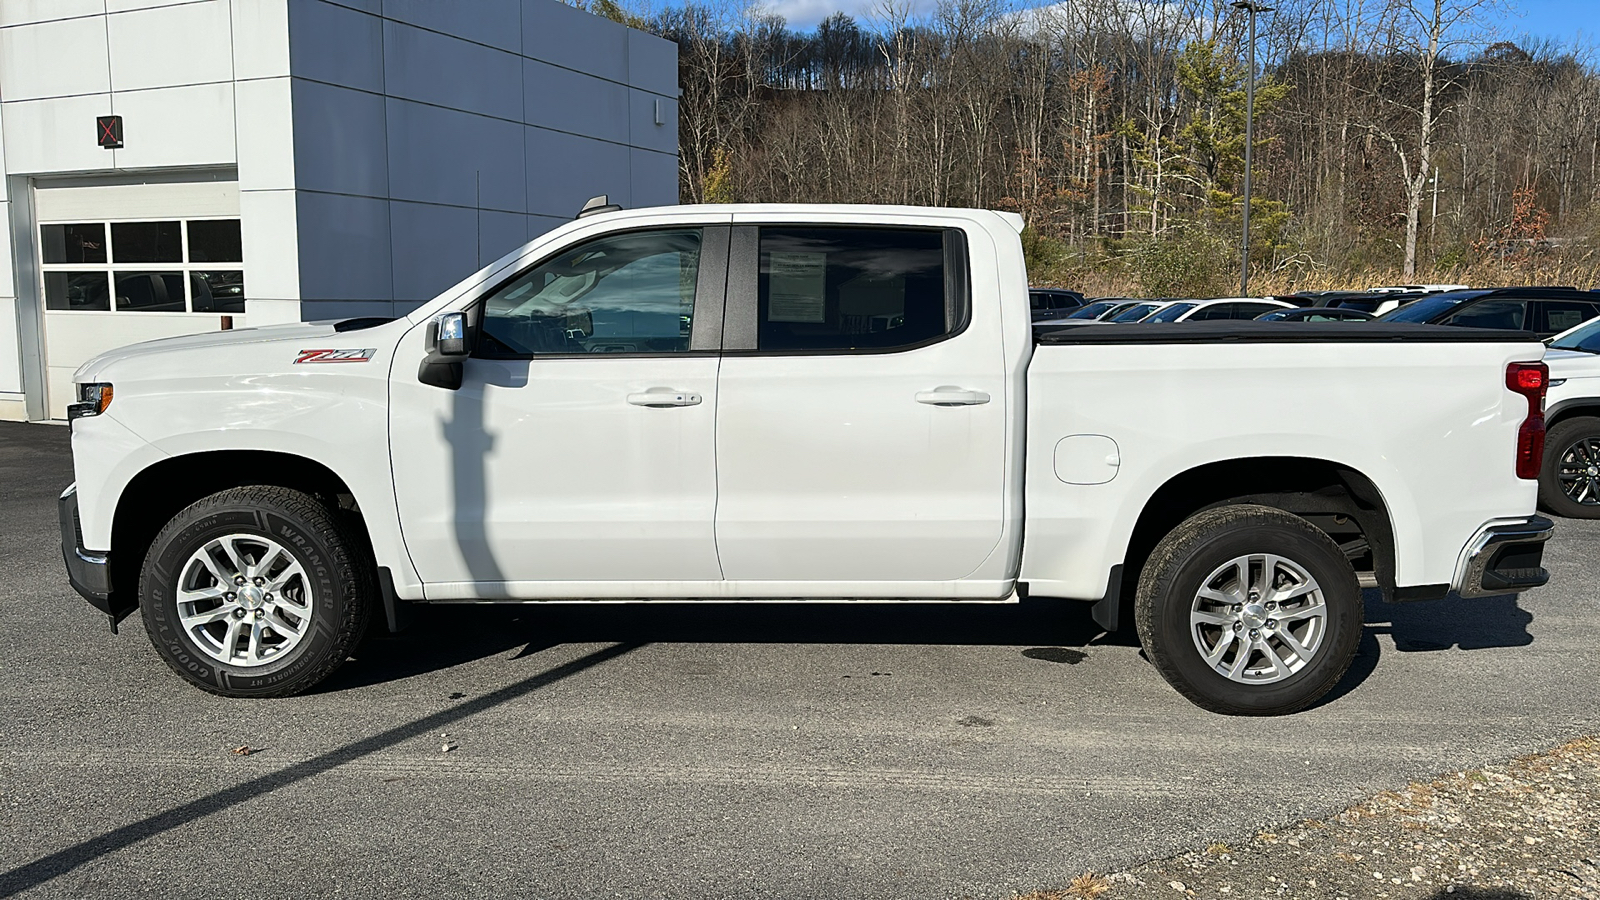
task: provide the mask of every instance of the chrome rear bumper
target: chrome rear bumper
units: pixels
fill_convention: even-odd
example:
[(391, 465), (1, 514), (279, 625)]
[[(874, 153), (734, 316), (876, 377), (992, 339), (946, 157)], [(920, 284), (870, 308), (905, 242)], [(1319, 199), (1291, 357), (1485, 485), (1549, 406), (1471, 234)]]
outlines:
[(1516, 593), (1544, 585), (1549, 581), (1549, 573), (1542, 565), (1542, 555), (1545, 543), (1553, 533), (1554, 523), (1547, 518), (1536, 516), (1519, 523), (1500, 523), (1484, 526), (1468, 545), (1459, 565), (1453, 587), (1460, 596), (1468, 598), (1485, 597)]

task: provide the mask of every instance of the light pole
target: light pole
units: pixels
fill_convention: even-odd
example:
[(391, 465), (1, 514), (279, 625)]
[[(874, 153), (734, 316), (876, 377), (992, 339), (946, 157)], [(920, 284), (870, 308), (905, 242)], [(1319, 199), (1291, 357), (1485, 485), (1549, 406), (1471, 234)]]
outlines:
[(1242, 237), (1241, 296), (1249, 296), (1248, 286), (1250, 270), (1250, 231), (1253, 153), (1253, 110), (1256, 73), (1255, 54), (1257, 14), (1269, 13), (1275, 10), (1250, 0), (1236, 0), (1231, 5), (1237, 9), (1247, 11), (1249, 15), (1248, 68), (1246, 120), (1246, 134), (1243, 187), (1243, 224)]

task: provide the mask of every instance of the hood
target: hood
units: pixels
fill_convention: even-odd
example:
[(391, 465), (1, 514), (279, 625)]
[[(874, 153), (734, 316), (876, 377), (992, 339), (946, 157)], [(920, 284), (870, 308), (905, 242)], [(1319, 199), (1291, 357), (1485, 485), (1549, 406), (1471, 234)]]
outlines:
[(347, 331), (353, 339), (368, 324), (382, 324), (382, 320), (360, 320), (351, 319), (288, 324), (245, 328), (165, 338), (128, 345), (101, 354), (85, 362), (73, 375), (73, 381), (79, 383), (103, 380), (102, 373), (109, 367), (117, 363), (176, 351), (213, 349), (235, 346), (289, 342), (303, 342), (315, 339), (326, 340)]
[(1543, 357), (1544, 362), (1550, 367), (1552, 378), (1560, 378), (1567, 374), (1591, 374), (1600, 373), (1600, 355), (1581, 351), (1558, 349), (1547, 349)]

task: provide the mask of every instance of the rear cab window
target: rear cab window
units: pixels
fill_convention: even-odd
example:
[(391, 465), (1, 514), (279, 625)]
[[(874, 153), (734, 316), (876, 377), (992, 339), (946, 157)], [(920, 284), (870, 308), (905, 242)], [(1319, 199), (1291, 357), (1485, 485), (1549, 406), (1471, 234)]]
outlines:
[(1232, 305), (1231, 318), (1236, 319), (1252, 319), (1262, 314), (1283, 308), (1273, 304), (1263, 303), (1237, 303)]
[(1545, 333), (1556, 334), (1572, 329), (1600, 313), (1600, 305), (1578, 301), (1548, 300), (1540, 303), (1544, 322), (1538, 330)]
[(1442, 320), (1441, 324), (1470, 327), (1512, 330), (1523, 330), (1527, 325), (1529, 301), (1524, 299), (1487, 299), (1471, 304)]
[(946, 338), (963, 329), (969, 315), (964, 236), (959, 229), (774, 225), (759, 227), (757, 294), (756, 350), (763, 352), (865, 352), (909, 349)]

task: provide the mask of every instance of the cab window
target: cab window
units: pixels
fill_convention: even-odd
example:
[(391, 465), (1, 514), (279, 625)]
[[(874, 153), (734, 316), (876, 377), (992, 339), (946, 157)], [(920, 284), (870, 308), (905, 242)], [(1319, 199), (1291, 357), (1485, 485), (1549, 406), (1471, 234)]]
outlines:
[(489, 294), (484, 305), (481, 356), (520, 357), (533, 355), (614, 353), (645, 354), (676, 353), (689, 351), (702, 234), (699, 228), (618, 233), (583, 243), (531, 269)]
[(1441, 324), (1470, 327), (1512, 330), (1524, 330), (1528, 303), (1526, 300), (1505, 299), (1503, 300), (1487, 300), (1470, 305), (1442, 320)]
[(959, 272), (964, 245), (959, 230), (855, 227), (768, 226), (759, 230), (757, 350), (762, 351), (859, 351), (904, 349), (928, 343), (961, 330), (967, 317), (965, 279)]

